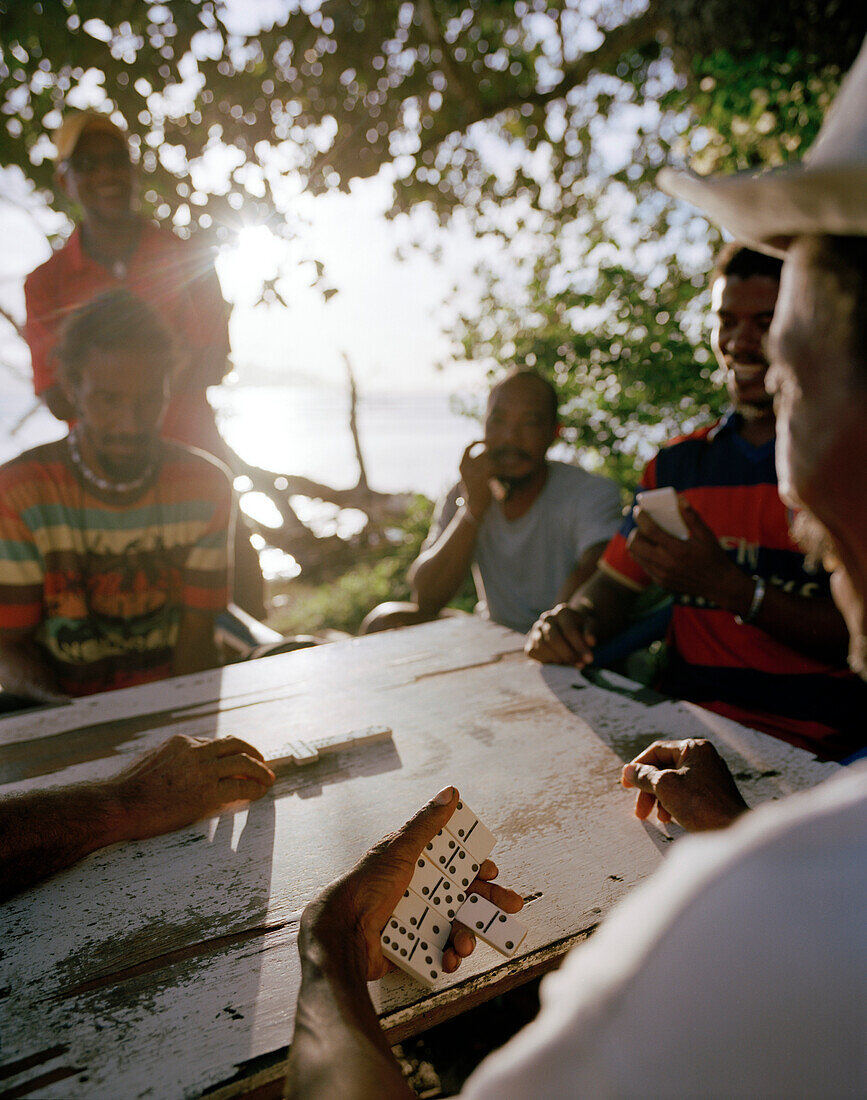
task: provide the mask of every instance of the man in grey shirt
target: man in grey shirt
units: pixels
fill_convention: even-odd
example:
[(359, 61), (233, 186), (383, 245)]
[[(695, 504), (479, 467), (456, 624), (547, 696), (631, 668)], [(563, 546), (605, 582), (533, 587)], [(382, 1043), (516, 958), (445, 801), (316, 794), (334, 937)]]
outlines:
[(483, 616), (525, 634), (551, 599), (566, 600), (590, 575), (622, 516), (619, 490), (616, 483), (575, 466), (545, 458), (558, 430), (557, 395), (550, 383), (535, 371), (520, 367), (510, 372), (492, 388), (487, 405), (483, 439), (469, 445), (462, 456), (459, 481), (442, 500), (421, 553), (408, 572), (414, 602), (381, 604), (367, 616), (361, 630), (366, 633), (435, 619), (456, 593), (471, 566)]

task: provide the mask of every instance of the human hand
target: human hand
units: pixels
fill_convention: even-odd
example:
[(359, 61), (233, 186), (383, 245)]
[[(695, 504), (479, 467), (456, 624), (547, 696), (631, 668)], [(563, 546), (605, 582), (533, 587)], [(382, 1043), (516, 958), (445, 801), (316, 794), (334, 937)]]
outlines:
[(463, 489), (463, 493), (468, 511), (477, 522), (481, 521), (492, 499), (491, 482), (494, 476), (494, 467), (488, 451), (483, 441), (479, 440), (469, 444), (463, 453), (459, 468)]
[[(382, 954), (380, 937), (393, 911), (409, 885), (419, 856), (425, 847), (447, 823), (457, 805), (459, 794), (454, 787), (443, 790), (400, 829), (386, 837), (362, 857), (353, 869), (327, 887), (306, 909), (302, 923), (302, 934), (335, 946), (348, 967), (366, 981), (377, 980), (394, 967)], [(484, 860), (469, 891), (487, 898), (508, 913), (518, 912), (524, 905), (519, 894), (491, 882), (499, 870), (491, 860)], [(475, 947), (475, 936), (463, 925), (455, 923), (450, 941), (443, 954), (444, 971), (453, 972)]]
[(107, 784), (117, 803), (122, 839), (141, 839), (177, 830), (202, 818), (212, 816), (230, 804), (259, 799), (274, 782), (275, 776), (258, 750), (235, 736), (209, 740), (177, 735), (142, 756)]
[(680, 741), (656, 741), (622, 769), (621, 782), (625, 788), (638, 788), (634, 814), (641, 820), (648, 818), (656, 805), (658, 819), (664, 823), (674, 820), (689, 832), (724, 828), (749, 808), (741, 795), (727, 766), (711, 743), (703, 739), (688, 739)]
[(656, 584), (668, 591), (711, 599), (717, 606), (744, 612), (750, 605), (754, 582), (729, 559), (715, 535), (685, 498), (680, 496), (678, 502), (683, 519), (689, 531), (689, 539), (681, 540), (667, 533), (654, 521), (647, 510), (637, 504), (633, 511), (636, 526), (627, 540), (627, 548), (634, 559)]
[(531, 629), (526, 640), (524, 650), (528, 656), (540, 662), (571, 665), (581, 668), (593, 662), (593, 649), (596, 643), (596, 624), (594, 618), (586, 608), (575, 609), (564, 602), (543, 613)]

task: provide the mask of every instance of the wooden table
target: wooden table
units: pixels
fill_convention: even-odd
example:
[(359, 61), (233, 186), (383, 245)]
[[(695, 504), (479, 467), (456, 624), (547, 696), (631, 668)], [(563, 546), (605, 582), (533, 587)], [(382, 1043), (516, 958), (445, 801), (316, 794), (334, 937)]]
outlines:
[(132, 755), (177, 731), (203, 737), (239, 733), (269, 755), (290, 735), (311, 737), (372, 724), (390, 724), (394, 740), (336, 753), (302, 769), (288, 764), (267, 796), (248, 808), (161, 838), (107, 848), (7, 904), (0, 913), (0, 1097), (235, 1097), (257, 1089), (270, 1096), (285, 1064), (300, 974), (295, 943), (301, 908), (320, 888), (445, 784), (454, 783), (500, 840), (494, 853), (504, 882), (523, 892), (529, 934), (518, 957), (507, 962), (482, 944), (462, 969), (429, 992), (397, 973), (373, 987), (376, 1004), (394, 1043), (550, 967), (593, 929), (618, 898), (656, 868), (670, 839), (659, 827), (641, 825), (631, 816), (631, 797), (618, 787), (619, 765), (657, 736), (713, 736), (729, 759), (751, 804), (812, 785), (837, 767), (693, 707), (668, 701), (602, 673), (595, 684), (569, 668), (536, 665), (523, 657), (519, 635), (466, 616), (96, 697), (0, 720), (0, 792), (12, 791), (110, 774)]

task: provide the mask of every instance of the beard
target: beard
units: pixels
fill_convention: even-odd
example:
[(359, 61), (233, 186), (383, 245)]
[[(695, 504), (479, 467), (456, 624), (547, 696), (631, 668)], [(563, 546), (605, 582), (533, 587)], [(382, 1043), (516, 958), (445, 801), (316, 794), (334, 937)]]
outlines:
[(135, 452), (122, 456), (113, 455), (103, 450), (95, 450), (96, 457), (103, 472), (110, 478), (119, 482), (136, 479), (144, 474), (152, 464), (154, 460), (154, 448), (149, 440), (144, 442), (141, 448)]
[[(815, 567), (821, 565), (828, 573), (840, 570), (844, 579), (846, 575), (841, 566), (832, 536), (825, 526), (811, 513), (805, 510), (797, 512), (790, 526), (793, 539), (805, 553), (808, 566)], [(850, 670), (861, 679), (867, 681), (867, 635), (862, 631), (854, 630), (851, 618), (848, 623), (850, 631), (848, 662)]]
[(830, 532), (813, 514), (805, 510), (796, 512), (790, 526), (792, 537), (799, 547), (804, 551), (808, 565), (813, 568), (823, 566), (829, 573), (837, 567), (838, 561), (836, 549)]
[(850, 644), (848, 662), (850, 668), (852, 672), (863, 680), (867, 682), (867, 635), (860, 633), (851, 637)]
[(745, 421), (750, 421), (763, 420), (773, 413), (773, 398), (768, 398), (767, 402), (740, 402), (736, 403), (735, 408)]
[(530, 484), (536, 475), (534, 472), (516, 477), (508, 477), (500, 475), (496, 475), (496, 480), (500, 482), (505, 492), (505, 499), (507, 500), (512, 496), (514, 492)]
[(518, 461), (532, 466), (533, 456), (518, 448), (510, 447), (502, 447), (491, 450), (490, 455), (494, 469), (494, 478), (502, 485), (506, 500), (516, 491), (530, 484), (538, 474), (538, 470), (531, 468), (525, 473), (515, 475), (502, 472), (504, 464), (508, 470), (508, 464)]

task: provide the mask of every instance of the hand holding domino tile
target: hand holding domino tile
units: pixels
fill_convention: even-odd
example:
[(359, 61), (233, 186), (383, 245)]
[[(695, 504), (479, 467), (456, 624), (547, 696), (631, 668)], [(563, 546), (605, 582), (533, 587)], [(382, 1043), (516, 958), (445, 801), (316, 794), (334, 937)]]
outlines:
[[(452, 923), (469, 891), (505, 914), (516, 913), (524, 904), (519, 894), (491, 882), (498, 872), (496, 866), (487, 857), (495, 839), (460, 801), (457, 790), (450, 787), (441, 792), (398, 831), (387, 837), (369, 851), (351, 871), (333, 883), (305, 909), (301, 932), (306, 945), (316, 940), (338, 949), (342, 958), (369, 982), (385, 975), (395, 962), (418, 978), (431, 982), (442, 973), (453, 972), (475, 947), (475, 936), (462, 927), (452, 930)], [(409, 890), (412, 881), (417, 881), (419, 893)]]
[(431, 986), (444, 970), (442, 951), (451, 935), (455, 942), (467, 932), (481, 939), (508, 957), (513, 955), (526, 935), (527, 928), (510, 913), (480, 894), (478, 880), (496, 839), (464, 802), (458, 801), (451, 818), (426, 845), (418, 859), (409, 884), (382, 933), (381, 942), (384, 955), (423, 984)]

